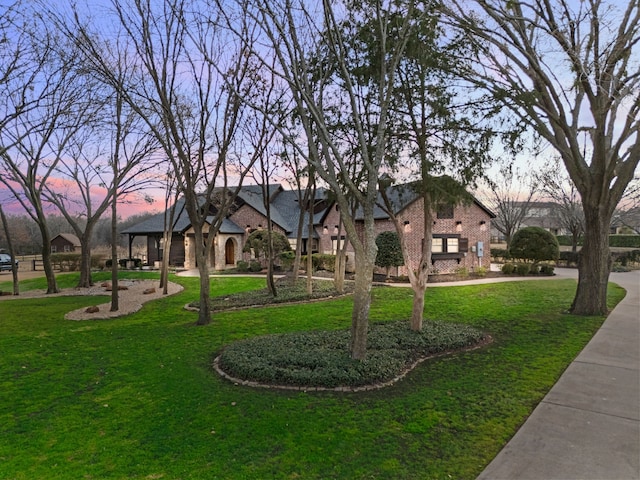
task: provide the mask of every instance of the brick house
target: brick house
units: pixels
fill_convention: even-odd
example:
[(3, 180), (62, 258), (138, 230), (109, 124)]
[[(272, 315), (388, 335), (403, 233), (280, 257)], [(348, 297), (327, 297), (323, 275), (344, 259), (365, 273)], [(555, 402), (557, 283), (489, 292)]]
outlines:
[(57, 235), (50, 241), (50, 245), (51, 253), (80, 253), (81, 249), (81, 244), (79, 239), (76, 235), (68, 233), (62, 233)]
[[(496, 217), (492, 212), (476, 199), (472, 197), (470, 202), (462, 205), (440, 205), (434, 215), (434, 223), (432, 227), (432, 273), (450, 273), (460, 268), (465, 268), (470, 272), (479, 267), (490, 269), (490, 250), (491, 220)], [(398, 268), (397, 275), (406, 275), (408, 268), (417, 268), (423, 247), (422, 233), (424, 228), (423, 199), (409, 188), (402, 186), (390, 187), (389, 196), (394, 207), (395, 214), (404, 228), (410, 252), (409, 264)], [(386, 231), (396, 231), (392, 221), (382, 208), (377, 207), (374, 212), (376, 235)], [(335, 207), (327, 217), (322, 231), (328, 233), (337, 227), (339, 215)], [(332, 245), (323, 253), (335, 253), (335, 232), (329, 241), (321, 237), (321, 246)], [(379, 269), (378, 273), (383, 273), (383, 269)], [(378, 204), (382, 204), (381, 198)]]
[[(467, 205), (439, 209), (433, 228), (433, 253), (432, 260), (434, 272), (445, 273), (463, 267), (472, 270), (478, 266), (489, 267), (490, 222), (494, 215), (476, 200)], [(260, 186), (249, 185), (242, 188), (230, 213), (221, 226), (211, 248), (210, 267), (216, 270), (234, 268), (240, 260), (249, 260), (249, 254), (242, 252), (247, 236), (254, 230), (266, 228), (267, 219)], [(338, 240), (344, 239), (344, 232), (339, 231), (339, 210), (336, 204), (328, 200), (327, 191), (319, 188), (313, 208), (313, 232), (309, 239), (308, 214), (304, 215), (301, 247), (303, 254), (312, 253), (335, 254)], [(301, 208), (296, 191), (286, 190), (281, 185), (270, 185), (268, 190), (273, 228), (287, 237), (294, 249), (295, 245)], [(179, 202), (176, 207), (177, 217), (173, 230), (169, 261), (171, 265), (180, 266), (188, 269), (195, 268), (194, 235), (186, 213)], [(160, 261), (165, 253), (162, 243), (164, 217), (162, 213), (121, 232), (130, 236), (130, 246), (135, 236), (147, 236), (147, 264), (154, 265)], [(415, 195), (408, 195), (398, 203), (397, 214), (409, 235), (410, 249), (418, 256), (422, 247), (422, 228), (421, 199)], [(379, 207), (375, 213), (377, 233), (394, 229), (393, 223)], [(353, 265), (352, 251), (348, 248), (349, 259), (348, 268)], [(404, 266), (397, 272), (402, 275)]]

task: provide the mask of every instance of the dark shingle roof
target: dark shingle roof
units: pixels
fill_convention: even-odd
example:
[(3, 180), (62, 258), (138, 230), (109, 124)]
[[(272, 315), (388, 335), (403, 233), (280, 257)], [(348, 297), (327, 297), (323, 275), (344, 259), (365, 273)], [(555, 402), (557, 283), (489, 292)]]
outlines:
[[(299, 220), (300, 208), (296, 191), (283, 189), (279, 184), (273, 184), (268, 186), (268, 192), (271, 198), (271, 215), (272, 221), (286, 231), (289, 237), (295, 237)], [(247, 205), (266, 217), (266, 211), (263, 200), (263, 194), (261, 186), (255, 185), (247, 185), (240, 189), (236, 202)], [(137, 224), (127, 228), (121, 232), (122, 234), (137, 235), (149, 235), (162, 233), (164, 229), (164, 213), (159, 213)], [(184, 206), (184, 200), (180, 199), (176, 204), (176, 213), (177, 217), (173, 232), (183, 232), (189, 228), (191, 224)], [(220, 226), (220, 233), (233, 234), (245, 233), (243, 229), (227, 217)], [(318, 224), (326, 214), (331, 205), (329, 201), (325, 206), (314, 213), (314, 225)], [(303, 238), (308, 238), (308, 216), (304, 215)], [(317, 201), (326, 197), (326, 191), (319, 188), (316, 197)], [(211, 216), (208, 220), (212, 220)]]

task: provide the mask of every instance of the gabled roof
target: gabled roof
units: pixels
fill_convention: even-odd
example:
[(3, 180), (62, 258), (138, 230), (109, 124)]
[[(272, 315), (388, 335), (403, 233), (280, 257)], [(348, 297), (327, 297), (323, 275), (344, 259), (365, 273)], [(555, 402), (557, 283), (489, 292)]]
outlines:
[(59, 237), (62, 238), (72, 245), (77, 247), (81, 246), (81, 243), (79, 239), (76, 235), (69, 233), (61, 233), (57, 235), (50, 241), (52, 241)]
[[(272, 221), (284, 230), (288, 236), (292, 238), (296, 236), (300, 212), (300, 208), (297, 191), (291, 190), (284, 190), (280, 184), (270, 184), (267, 191), (270, 199), (270, 212)], [(249, 185), (241, 187), (236, 199), (236, 209), (245, 204), (260, 214), (266, 217), (266, 209), (264, 204), (262, 187), (258, 185)], [(157, 235), (162, 233), (164, 229), (164, 213), (159, 213), (137, 224), (127, 228), (121, 232), (122, 234), (137, 235)], [(321, 222), (331, 206), (331, 203), (326, 201), (327, 193), (325, 189), (318, 189), (316, 193), (316, 203), (318, 207), (314, 213), (313, 221), (315, 226)], [(173, 233), (182, 233), (190, 228), (191, 224), (184, 206), (184, 200), (180, 199), (176, 204), (176, 218)], [(229, 218), (225, 218), (222, 223), (219, 232), (226, 234), (244, 234), (244, 229)], [(308, 238), (308, 215), (304, 215), (303, 223), (303, 238)], [(210, 217), (206, 220), (211, 221), (214, 217)]]
[[(394, 185), (387, 188), (387, 195), (395, 214), (399, 213), (421, 197), (416, 188), (416, 182)], [(374, 211), (374, 220), (384, 220), (390, 218), (384, 207), (384, 200), (379, 192)], [(496, 218), (496, 215), (476, 198), (469, 193), (472, 203), (476, 205), (481, 209), (486, 212), (490, 218)], [(356, 218), (362, 221), (362, 209), (359, 209)]]

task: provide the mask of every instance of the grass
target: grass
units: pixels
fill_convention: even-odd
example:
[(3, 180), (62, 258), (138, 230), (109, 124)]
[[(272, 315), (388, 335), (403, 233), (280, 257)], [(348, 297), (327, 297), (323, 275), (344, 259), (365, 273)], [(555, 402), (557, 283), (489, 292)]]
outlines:
[[(128, 317), (94, 322), (66, 322), (62, 316), (69, 310), (104, 301), (104, 297), (67, 297), (0, 301), (0, 478), (25, 479), (115, 478), (120, 479), (246, 479), (263, 478), (286, 479), (474, 479), (508, 440), (602, 323), (603, 318), (565, 315), (575, 292), (574, 280), (553, 280), (428, 289), (425, 312), (428, 319), (466, 324), (491, 333), (495, 343), (485, 348), (426, 361), (392, 388), (355, 394), (270, 391), (236, 386), (216, 376), (210, 367), (214, 354), (233, 341), (265, 334), (348, 328), (352, 299), (345, 297), (319, 303), (255, 308), (217, 313), (211, 326), (194, 327), (195, 315), (182, 307), (197, 297), (197, 278), (172, 278), (186, 287), (182, 293), (146, 304), (141, 311)], [(370, 317), (374, 322), (409, 318), (411, 307), (410, 289), (374, 288)], [(239, 289), (252, 290), (264, 287), (263, 279), (215, 278), (211, 294), (227, 295)], [(611, 307), (621, 299), (624, 291), (610, 287)], [(72, 275), (59, 280), (74, 282)]]

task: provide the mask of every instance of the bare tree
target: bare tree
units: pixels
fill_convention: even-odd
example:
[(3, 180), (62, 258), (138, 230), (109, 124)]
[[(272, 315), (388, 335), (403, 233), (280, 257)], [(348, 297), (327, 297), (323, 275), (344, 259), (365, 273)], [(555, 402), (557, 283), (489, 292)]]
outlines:
[(530, 174), (530, 172), (524, 173), (512, 164), (506, 163), (501, 165), (499, 172), (494, 178), (487, 177), (483, 180), (485, 185), (484, 194), (484, 200), (496, 215), (492, 225), (504, 236), (508, 249), (513, 236), (521, 227), (524, 220), (528, 215), (531, 205), (535, 200), (538, 184)]
[[(68, 144), (76, 132), (84, 123), (92, 105), (85, 100), (85, 85), (72, 58), (73, 45), (66, 45), (67, 54), (61, 55), (64, 42), (50, 31), (49, 26), (36, 15), (33, 23), (23, 23), (15, 38), (14, 51), (19, 52), (20, 69), (0, 86), (3, 112), (0, 133), (0, 180), (37, 224), (42, 238), (42, 254), (47, 283), (47, 293), (56, 293), (58, 289), (50, 258), (50, 237), (47, 221), (48, 212), (44, 200), (44, 192), (56, 169)], [(27, 19), (32, 12), (25, 10), (20, 13)]]
[(541, 190), (541, 194), (553, 201), (556, 204), (554, 209), (562, 229), (566, 231), (571, 235), (572, 241), (572, 251), (576, 252), (580, 236), (584, 233), (584, 214), (581, 205), (580, 196), (575, 186), (565, 173), (559, 159), (557, 159), (545, 165), (541, 171), (535, 174), (535, 178)]
[[(245, 119), (246, 109), (240, 99), (240, 93), (251, 92), (254, 79), (247, 55), (233, 48), (233, 43), (224, 38), (214, 22), (199, 22), (192, 15), (199, 9), (191, 8), (188, 0), (173, 0), (157, 4), (144, 0), (129, 2), (113, 0), (112, 18), (138, 59), (136, 75), (129, 77), (124, 87), (114, 78), (113, 66), (119, 59), (105, 55), (104, 45), (110, 40), (89, 30), (77, 11), (74, 24), (67, 27), (67, 33), (75, 38), (95, 71), (120, 92), (126, 104), (145, 120), (173, 167), (194, 235), (193, 245), (195, 260), (200, 276), (200, 309), (197, 323), (202, 325), (211, 322), (209, 263), (213, 239), (233, 202), (250, 164), (258, 157), (243, 150), (244, 145), (237, 137), (238, 127)], [(230, 188), (230, 175), (236, 181), (236, 187)]]
[(611, 264), (608, 237), (611, 218), (640, 160), (640, 55), (640, 3), (636, 0), (626, 2), (597, 0), (574, 2), (567, 0), (525, 2), (521, 1), (483, 0), (470, 1), (452, 0), (446, 5), (453, 26), (475, 34), (479, 49), (478, 68), (469, 79), (492, 94), (514, 113), (518, 121), (530, 126), (537, 136), (557, 151), (580, 195), (585, 217), (585, 240), (579, 262), (578, 288), (571, 308), (572, 313), (598, 315), (607, 313), (607, 287)]
[[(91, 245), (94, 227), (110, 206), (120, 198), (130, 198), (140, 193), (153, 184), (154, 179), (150, 172), (155, 170), (152, 154), (157, 145), (144, 132), (137, 129), (138, 125), (134, 125), (135, 118), (130, 114), (126, 119), (121, 98), (116, 93), (113, 115), (107, 115), (110, 109), (108, 95), (103, 96), (104, 90), (94, 83), (86, 83), (85, 100), (93, 103), (93, 107), (96, 118), (78, 130), (71, 139), (53, 173), (63, 182), (64, 187), (48, 182), (43, 191), (44, 199), (55, 205), (68, 221), (81, 244), (81, 254), (79, 288), (92, 286), (91, 265)], [(106, 148), (112, 148), (112, 156)], [(112, 137), (114, 145), (109, 144)], [(102, 118), (97, 118), (99, 111)], [(95, 95), (90, 94), (93, 88)]]
[[(299, 149), (300, 153), (329, 187), (336, 192), (336, 200), (343, 213), (349, 211), (348, 197), (342, 193), (342, 183), (361, 206), (363, 222), (357, 226), (355, 218), (343, 214), (344, 225), (355, 251), (356, 274), (350, 348), (352, 358), (362, 360), (366, 357), (367, 338), (372, 279), (376, 252), (374, 221), (378, 176), (384, 159), (389, 105), (393, 93), (394, 77), (406, 44), (403, 40), (411, 30), (415, 5), (411, 2), (390, 3), (375, 1), (349, 6), (324, 0), (314, 11), (315, 6), (303, 1), (287, 0), (274, 1), (254, 0), (246, 3), (238, 2), (239, 10), (258, 23), (260, 29), (261, 49), (256, 49), (255, 54), (266, 59), (264, 65), (269, 66), (274, 55), (277, 60), (273, 73), (287, 85), (311, 150)], [(360, 22), (363, 17), (377, 19), (371, 25), (380, 31), (379, 57), (385, 59), (376, 75), (377, 95), (377, 127), (374, 135), (368, 135), (363, 124), (362, 92), (368, 86), (358, 84), (346, 58), (360, 53), (346, 48), (345, 33), (350, 21)], [(340, 109), (352, 122), (357, 133), (362, 175), (360, 184), (344, 176), (349, 170), (342, 140), (333, 133), (330, 123), (335, 119), (333, 114), (327, 116), (328, 109)], [(385, 41), (391, 33), (400, 39), (390, 45)], [(327, 63), (338, 67), (322, 69)], [(391, 17), (400, 19), (398, 23), (389, 21)], [(394, 14), (398, 12), (407, 13), (406, 17)]]

